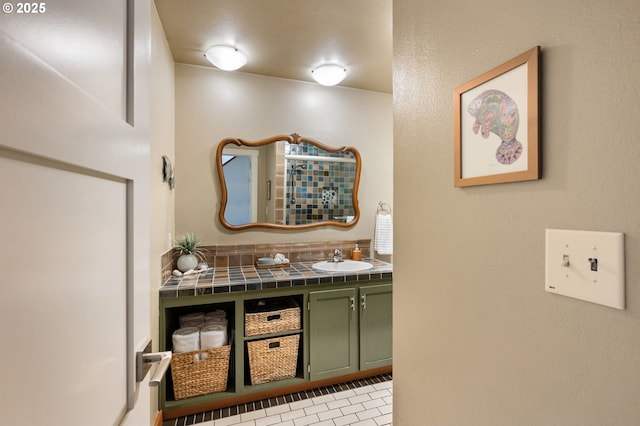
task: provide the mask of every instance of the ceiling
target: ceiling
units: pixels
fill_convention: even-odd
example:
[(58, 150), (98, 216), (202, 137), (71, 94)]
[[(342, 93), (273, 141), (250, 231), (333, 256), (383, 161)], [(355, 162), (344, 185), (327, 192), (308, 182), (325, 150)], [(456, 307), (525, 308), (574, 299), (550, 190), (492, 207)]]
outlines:
[(204, 51), (214, 44), (231, 44), (248, 56), (248, 62), (239, 72), (312, 82), (310, 69), (327, 62), (338, 63), (347, 67), (347, 76), (338, 86), (388, 93), (392, 92), (392, 0), (154, 0), (175, 62), (213, 67), (204, 57)]

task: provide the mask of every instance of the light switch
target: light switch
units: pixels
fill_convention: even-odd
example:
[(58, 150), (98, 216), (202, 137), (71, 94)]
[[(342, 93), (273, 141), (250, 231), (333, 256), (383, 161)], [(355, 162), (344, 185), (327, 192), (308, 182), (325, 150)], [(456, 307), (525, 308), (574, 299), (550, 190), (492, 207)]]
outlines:
[(619, 309), (625, 309), (624, 252), (624, 234), (615, 232), (603, 232), (568, 230), (546, 229), (545, 286), (546, 291)]

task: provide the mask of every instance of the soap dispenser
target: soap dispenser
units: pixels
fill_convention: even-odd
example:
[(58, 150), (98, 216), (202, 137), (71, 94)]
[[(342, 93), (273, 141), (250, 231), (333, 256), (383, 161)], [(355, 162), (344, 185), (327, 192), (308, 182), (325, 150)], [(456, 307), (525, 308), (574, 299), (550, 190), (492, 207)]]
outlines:
[(362, 254), (360, 249), (356, 243), (355, 249), (352, 252), (352, 259), (358, 261), (360, 261), (362, 257)]

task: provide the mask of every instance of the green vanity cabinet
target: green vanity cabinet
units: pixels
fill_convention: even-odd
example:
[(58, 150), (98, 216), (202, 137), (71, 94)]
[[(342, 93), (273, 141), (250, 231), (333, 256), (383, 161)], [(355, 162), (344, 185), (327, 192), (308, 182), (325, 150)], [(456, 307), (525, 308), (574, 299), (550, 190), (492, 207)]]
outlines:
[(310, 337), (309, 342), (310, 380), (318, 380), (374, 368), (392, 365), (392, 284), (387, 284), (357, 287), (313, 292), (309, 293), (309, 327)]
[[(392, 304), (392, 280), (381, 278), (369, 280), (338, 277), (341, 281), (330, 283), (322, 283), (315, 281), (303, 286), (292, 286), (254, 291), (244, 291), (194, 296), (164, 297), (160, 299), (159, 338), (159, 351), (172, 350), (172, 332), (179, 328), (179, 318), (186, 314), (219, 310), (224, 311), (228, 320), (229, 340), (231, 345), (227, 384), (224, 391), (176, 400), (171, 369), (159, 387), (159, 406), (168, 419), (207, 408), (222, 407), (230, 401), (250, 401), (314, 387), (313, 382), (324, 383), (340, 380), (350, 380), (354, 377), (366, 377), (369, 369), (372, 375), (391, 368)], [(251, 379), (250, 346), (252, 342), (283, 338), (289, 336), (299, 336), (298, 354), (295, 369), (295, 376), (265, 383), (253, 384)], [(292, 299), (300, 309), (300, 328), (248, 336), (245, 332), (248, 308), (262, 299), (281, 298)]]

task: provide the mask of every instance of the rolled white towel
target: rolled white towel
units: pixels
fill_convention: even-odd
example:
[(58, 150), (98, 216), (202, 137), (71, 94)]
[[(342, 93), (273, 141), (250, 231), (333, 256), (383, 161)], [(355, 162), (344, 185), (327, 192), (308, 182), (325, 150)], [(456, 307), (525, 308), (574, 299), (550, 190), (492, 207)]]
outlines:
[(202, 323), (204, 320), (204, 313), (202, 312), (196, 312), (194, 313), (186, 314), (179, 317), (180, 328), (188, 327), (189, 326), (193, 326), (194, 322), (199, 321)]
[(207, 320), (206, 320), (201, 328), (211, 325), (222, 325), (226, 327), (228, 326), (228, 320), (225, 318), (211, 318)]
[(177, 330), (172, 334), (173, 352), (177, 353), (181, 353), (195, 351), (200, 349), (200, 329), (196, 327), (187, 327), (185, 328), (181, 328)]
[(201, 329), (200, 334), (201, 348), (204, 349), (215, 348), (227, 345), (227, 327), (221, 324), (211, 324), (205, 326)]
[(200, 328), (206, 323), (201, 319), (194, 319), (190, 320), (185, 320), (180, 322), (180, 327), (182, 328), (186, 328), (193, 327)]
[(218, 309), (213, 311), (207, 312), (204, 314), (204, 318), (205, 324), (209, 319), (216, 318), (226, 318), (226, 312), (222, 310)]

